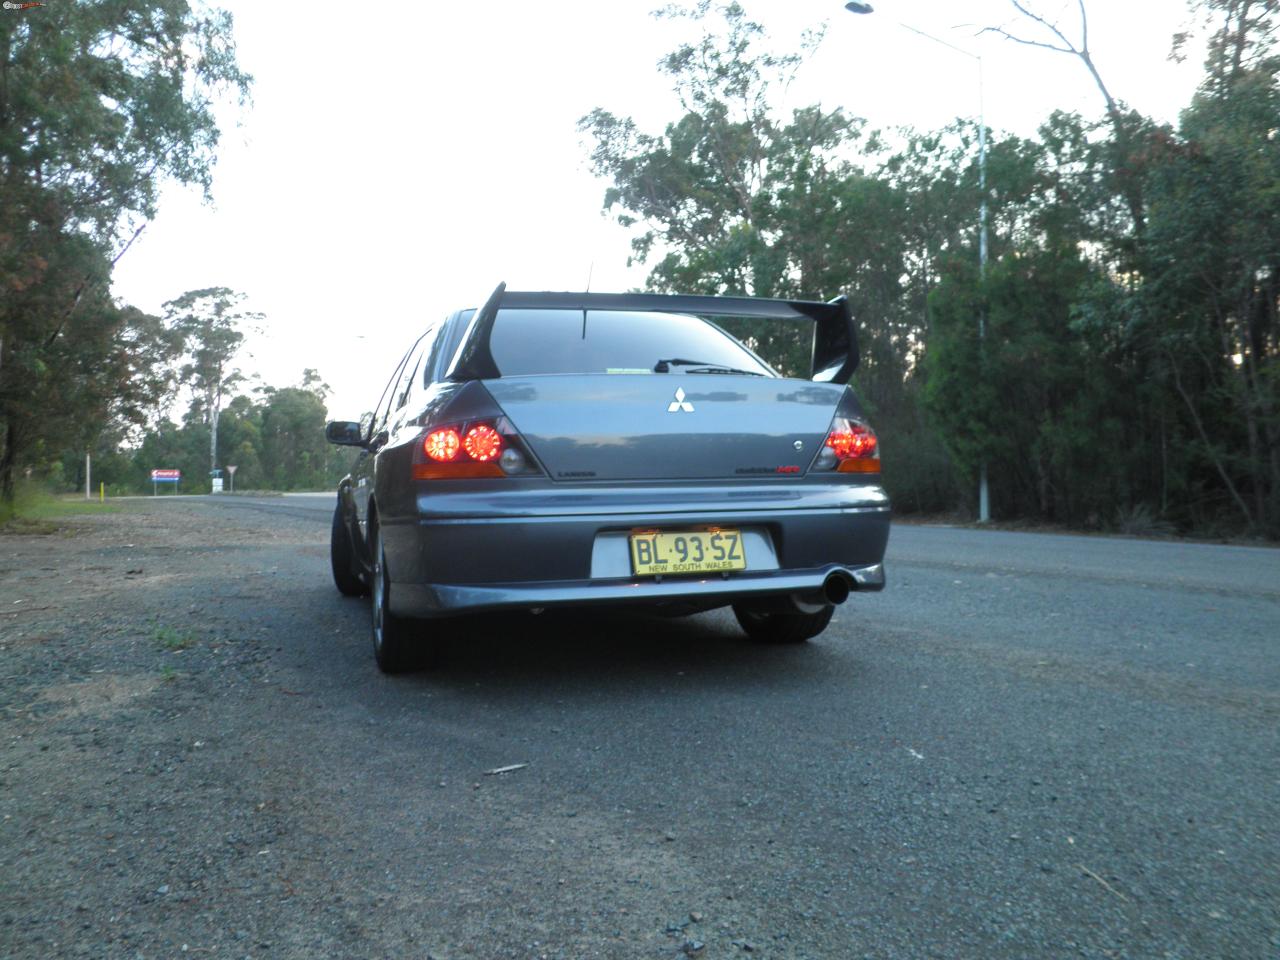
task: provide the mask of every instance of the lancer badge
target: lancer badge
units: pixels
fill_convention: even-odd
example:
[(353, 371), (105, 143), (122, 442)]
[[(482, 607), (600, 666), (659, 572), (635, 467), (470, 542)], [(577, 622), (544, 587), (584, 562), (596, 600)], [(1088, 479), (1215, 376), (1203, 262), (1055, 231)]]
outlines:
[(692, 413), (694, 410), (692, 403), (686, 400), (686, 395), (682, 388), (677, 388), (674, 401), (668, 407), (668, 412), (675, 412), (680, 411)]

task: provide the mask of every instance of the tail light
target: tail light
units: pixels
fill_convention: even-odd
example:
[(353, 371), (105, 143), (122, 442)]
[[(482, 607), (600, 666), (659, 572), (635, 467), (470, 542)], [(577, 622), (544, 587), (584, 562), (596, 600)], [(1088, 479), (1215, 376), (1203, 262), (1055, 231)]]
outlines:
[(866, 424), (856, 420), (838, 417), (833, 420), (823, 447), (813, 462), (812, 470), (817, 471), (880, 474), (880, 460), (878, 440), (874, 431)]
[(515, 429), (505, 417), (434, 426), (416, 444), (413, 462), (413, 479), (458, 479), (532, 475), (540, 472)]

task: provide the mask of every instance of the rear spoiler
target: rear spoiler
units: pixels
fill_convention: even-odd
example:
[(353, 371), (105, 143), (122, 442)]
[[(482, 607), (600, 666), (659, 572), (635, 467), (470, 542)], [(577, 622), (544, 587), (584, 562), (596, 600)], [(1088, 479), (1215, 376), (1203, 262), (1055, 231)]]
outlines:
[(857, 336), (847, 297), (841, 296), (828, 302), (697, 295), (621, 294), (570, 292), (508, 292), (503, 282), (473, 315), (446, 376), (453, 381), (495, 378), (501, 376), (490, 350), (490, 336), (499, 309), (528, 309), (660, 312), (706, 316), (736, 317), (787, 321), (806, 320), (814, 322), (811, 379), (818, 382), (847, 383), (860, 362)]

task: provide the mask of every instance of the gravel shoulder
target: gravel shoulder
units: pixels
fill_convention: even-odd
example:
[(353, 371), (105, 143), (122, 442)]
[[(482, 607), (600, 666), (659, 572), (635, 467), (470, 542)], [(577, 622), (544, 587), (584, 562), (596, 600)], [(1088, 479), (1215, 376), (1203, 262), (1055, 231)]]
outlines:
[[(215, 532), (198, 508), (168, 504), (162, 510), (132, 505), (117, 513), (70, 519), (54, 535), (0, 537), (0, 654), (5, 666), (0, 692), (4, 715), (3, 846), (0, 850), (0, 943), (6, 956), (173, 956), (184, 949), (269, 941), (287, 873), (269, 853), (285, 827), (293, 785), (281, 781), (256, 745), (272, 734), (269, 697), (286, 697), (272, 673), (272, 628), (299, 607), (283, 584), (302, 556), (317, 556), (324, 547), (314, 524), (286, 521), (267, 529), (222, 521)], [(244, 616), (245, 602), (277, 610), (260, 618)]]

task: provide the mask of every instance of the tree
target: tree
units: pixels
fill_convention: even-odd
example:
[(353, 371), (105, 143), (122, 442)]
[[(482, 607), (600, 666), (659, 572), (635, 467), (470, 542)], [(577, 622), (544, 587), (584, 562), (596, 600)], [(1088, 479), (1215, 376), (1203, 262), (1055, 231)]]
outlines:
[(218, 425), (224, 393), (245, 379), (232, 361), (245, 338), (239, 327), (242, 323), (261, 321), (262, 314), (239, 309), (245, 295), (220, 287), (192, 291), (164, 304), (168, 326), (181, 340), (187, 359), (180, 370), (180, 378), (191, 390), (193, 396), (189, 418), (209, 427), (209, 471), (218, 469)]
[(1170, 140), (1149, 180), (1152, 222), (1147, 244), (1144, 282), (1137, 296), (1135, 332), (1185, 414), (1196, 451), (1249, 528), (1280, 535), (1280, 191), (1280, 127), (1280, 58), (1273, 54), (1280, 22), (1280, 4), (1271, 0), (1204, 0), (1200, 10), (1220, 23), (1210, 36), (1204, 81), (1182, 119), (1178, 138)]
[[(329, 389), (315, 369), (305, 369), (299, 385), (281, 388), (266, 386), (255, 389), (252, 395), (240, 394), (229, 400), (219, 422), (219, 446), (237, 466), (236, 488), (285, 490), (333, 488), (341, 477), (349, 471), (356, 453), (337, 449), (323, 439), (327, 414), (324, 401)], [(139, 489), (146, 489), (148, 471), (159, 466), (182, 469), (185, 478), (202, 476), (209, 445), (210, 424), (197, 416), (188, 416), (182, 425), (167, 422), (155, 425), (129, 453), (132, 463), (132, 484)]]
[(1023, 18), (1030, 21), (1048, 40), (1023, 37), (1013, 33), (1004, 27), (988, 27), (982, 32), (995, 32), (1015, 42), (1073, 56), (1084, 65), (1105, 101), (1107, 117), (1112, 126), (1115, 151), (1114, 163), (1110, 172), (1117, 189), (1127, 202), (1134, 233), (1139, 237), (1145, 231), (1146, 211), (1142, 188), (1141, 170), (1135, 169), (1139, 162), (1145, 122), (1139, 114), (1129, 110), (1115, 98), (1106, 84), (1093, 59), (1089, 44), (1089, 24), (1084, 0), (1077, 0), (1079, 15), (1079, 41), (1071, 39), (1063, 28), (1019, 0), (1009, 0)]
[[(0, 16), (0, 337), (0, 503), (12, 503), (13, 470), (28, 456), (49, 424), (75, 424), (92, 433), (99, 411), (83, 406), (45, 406), (37, 423), (26, 422), (17, 402), (26, 395), (26, 382), (34, 370), (53, 404), (74, 392), (57, 383), (62, 376), (85, 375), (109, 367), (102, 356), (79, 354), (73, 369), (54, 363), (65, 338), (113, 352), (140, 331), (113, 336), (77, 335), (77, 327), (96, 328), (100, 334), (110, 268), (154, 214), (160, 184), (166, 178), (208, 189), (219, 132), (213, 110), (215, 99), (227, 92), (245, 102), (251, 79), (237, 67), (229, 13), (194, 9), (184, 0), (113, 0), (109, 3), (60, 3)], [(162, 336), (150, 345), (163, 348)]]
[[(110, 269), (91, 239), (79, 234), (49, 248), (46, 271), (36, 283), (10, 293), (5, 302), (11, 333), (4, 375), (0, 382), (0, 513), (7, 513), (14, 497), (14, 477), (22, 456), (29, 467), (58, 461), (63, 446), (75, 447), (82, 455), (108, 423), (116, 433), (144, 424), (149, 412), (170, 387), (175, 344), (157, 317), (113, 303), (96, 277)], [(73, 285), (87, 277), (92, 278), (75, 302), (75, 315), (50, 334), (39, 322), (41, 318), (65, 316)]]

